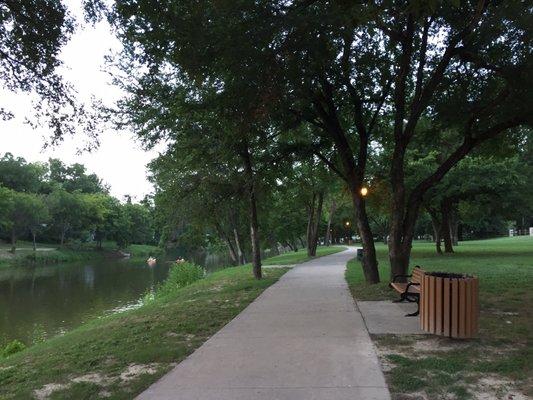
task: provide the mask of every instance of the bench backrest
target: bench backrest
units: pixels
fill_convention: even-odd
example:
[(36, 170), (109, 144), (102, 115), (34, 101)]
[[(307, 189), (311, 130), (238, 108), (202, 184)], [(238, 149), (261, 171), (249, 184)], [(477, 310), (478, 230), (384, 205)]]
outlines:
[(413, 269), (412, 273), (411, 282), (420, 284), (422, 282), (425, 272), (424, 270), (417, 266), (416, 265)]

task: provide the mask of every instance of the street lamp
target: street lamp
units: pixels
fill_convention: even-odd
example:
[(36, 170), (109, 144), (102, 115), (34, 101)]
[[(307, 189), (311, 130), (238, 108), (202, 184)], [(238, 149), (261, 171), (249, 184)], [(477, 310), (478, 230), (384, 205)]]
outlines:
[(365, 197), (368, 193), (368, 189), (367, 187), (363, 187), (360, 189), (360, 193), (362, 197)]

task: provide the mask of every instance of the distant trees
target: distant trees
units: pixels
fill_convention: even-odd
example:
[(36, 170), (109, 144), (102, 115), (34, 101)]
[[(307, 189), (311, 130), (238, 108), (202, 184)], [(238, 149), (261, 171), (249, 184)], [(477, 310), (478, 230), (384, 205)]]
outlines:
[(119, 246), (124, 247), (131, 243), (153, 243), (157, 242), (153, 211), (150, 203), (134, 204), (130, 201), (124, 204), (108, 194), (108, 189), (95, 174), (88, 174), (82, 164), (65, 165), (57, 159), (52, 159), (47, 163), (28, 163), (22, 158), (16, 158), (8, 153), (0, 158), (0, 237), (10, 241), (14, 252), (18, 238), (31, 238), (35, 250), (37, 240), (57, 243), (62, 247), (71, 239), (87, 242), (95, 241), (100, 248), (103, 240), (115, 241)]
[(78, 191), (82, 193), (108, 193), (108, 188), (102, 182), (100, 178), (95, 174), (87, 174), (85, 166), (78, 163), (73, 164), (69, 166), (64, 165), (59, 159), (49, 159), (48, 166), (49, 182), (54, 185), (60, 185), (65, 191), (72, 192)]
[(5, 153), (0, 159), (0, 184), (5, 187), (20, 192), (30, 192), (37, 193), (42, 191), (43, 187), (42, 187), (47, 171), (46, 166), (41, 163), (27, 163), (23, 158), (19, 157), (15, 158), (11, 153)]
[(31, 232), (35, 249), (35, 238), (38, 231), (48, 218), (48, 214), (47, 209), (39, 196), (35, 194), (14, 191), (9, 189), (1, 188), (0, 193), (1, 198), (0, 203), (3, 209), (0, 217), (2, 220), (0, 224), (9, 236), (11, 247), (11, 251), (15, 253), (17, 241), (20, 235)]

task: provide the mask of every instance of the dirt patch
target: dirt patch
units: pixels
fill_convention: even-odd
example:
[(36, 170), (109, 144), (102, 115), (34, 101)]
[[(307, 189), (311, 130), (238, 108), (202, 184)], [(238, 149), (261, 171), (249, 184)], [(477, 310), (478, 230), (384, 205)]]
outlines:
[(83, 375), (72, 379), (72, 382), (79, 383), (83, 382), (84, 383), (91, 383), (99, 385), (106, 385), (112, 382), (112, 379), (109, 378), (101, 374), (97, 373), (91, 373), (89, 374)]
[[(404, 342), (400, 336), (395, 338), (373, 336), (382, 370), (389, 377), (395, 373), (396, 363), (389, 356), (394, 355), (401, 356), (413, 360), (420, 360), (437, 355), (446, 358), (446, 353), (453, 352), (469, 351), (478, 342), (468, 341), (458, 341), (434, 337), (420, 338), (411, 342)], [(462, 389), (468, 392), (472, 399), (479, 400), (527, 400), (531, 398), (524, 394), (522, 382), (515, 382), (510, 379), (494, 374), (485, 374), (474, 372), (463, 371), (461, 376), (465, 379), (456, 380), (457, 389)], [(435, 393), (429, 394), (424, 390), (400, 393), (394, 393), (393, 400), (432, 400), (436, 399), (451, 400), (458, 398), (454, 393), (447, 393), (449, 388), (437, 385), (436, 389), (440, 394), (435, 398)], [(510, 345), (484, 345), (476, 357), (488, 360), (501, 357), (517, 348)], [(433, 371), (425, 371), (428, 385), (436, 376)], [(440, 375), (449, 375), (446, 371), (441, 371)], [(450, 378), (457, 375), (449, 374)]]
[(207, 291), (212, 292), (219, 292), (224, 289), (224, 285), (220, 284), (221, 285), (215, 285), (208, 289)]
[(460, 350), (468, 347), (471, 345), (469, 342), (461, 341), (457, 341), (445, 340), (438, 338), (429, 338), (427, 339), (414, 341), (411, 348), (416, 352), (447, 352), (456, 350)]
[(69, 383), (50, 383), (45, 385), (41, 388), (34, 391), (34, 395), (37, 400), (46, 400), (55, 392), (68, 389), (73, 383), (91, 383), (100, 386), (102, 389), (98, 396), (103, 397), (110, 397), (111, 393), (107, 389), (108, 386), (118, 381), (125, 383), (134, 380), (141, 375), (146, 374), (154, 374), (158, 372), (159, 364), (154, 363), (146, 365), (131, 364), (121, 373), (119, 377), (111, 377), (98, 373), (91, 373), (79, 376), (73, 377)]
[(494, 399), (515, 400), (527, 400), (530, 398), (515, 390), (513, 382), (494, 375), (486, 375), (478, 380), (476, 385), (469, 388), (473, 394), (475, 400), (490, 400)]
[(148, 374), (152, 375), (157, 373), (159, 364), (152, 364), (145, 365), (135, 364), (130, 364), (120, 375), (120, 379), (124, 382), (130, 381), (135, 379), (139, 376), (144, 374)]
[(36, 399), (40, 400), (44, 400), (48, 399), (51, 394), (57, 391), (66, 389), (71, 385), (69, 384), (50, 383), (45, 385), (40, 389), (35, 390), (34, 393)]

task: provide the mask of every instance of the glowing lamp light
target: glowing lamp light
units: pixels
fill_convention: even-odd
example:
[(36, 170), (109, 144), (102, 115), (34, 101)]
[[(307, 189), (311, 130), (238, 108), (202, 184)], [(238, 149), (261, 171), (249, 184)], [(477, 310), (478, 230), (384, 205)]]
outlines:
[(345, 222), (346, 227), (349, 227), (350, 226), (350, 222), (348, 221)]
[(361, 196), (365, 197), (368, 193), (368, 188), (364, 187), (362, 187), (360, 191), (361, 195)]

